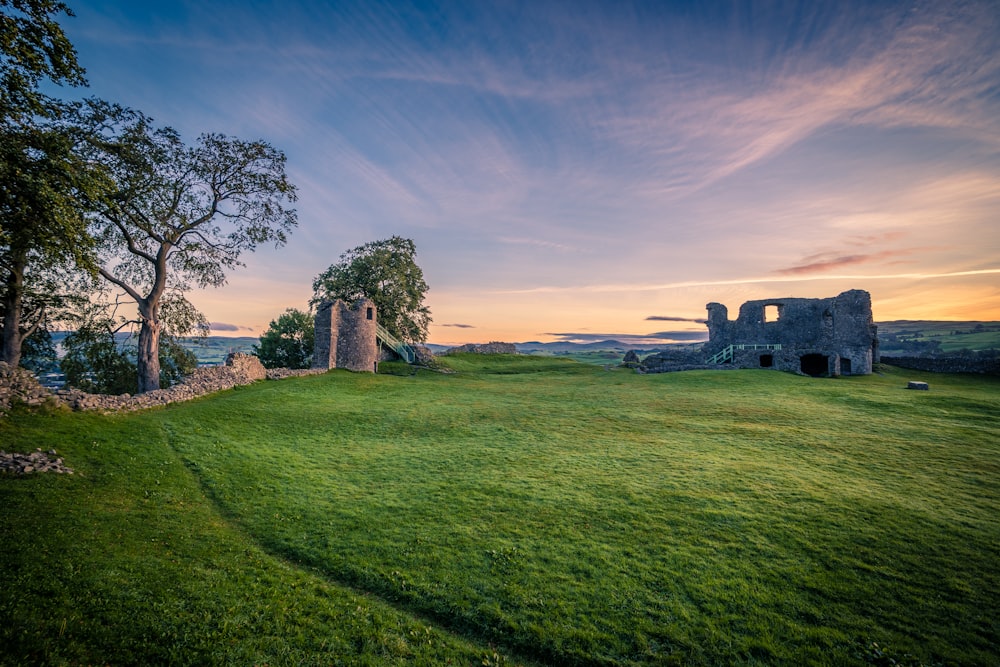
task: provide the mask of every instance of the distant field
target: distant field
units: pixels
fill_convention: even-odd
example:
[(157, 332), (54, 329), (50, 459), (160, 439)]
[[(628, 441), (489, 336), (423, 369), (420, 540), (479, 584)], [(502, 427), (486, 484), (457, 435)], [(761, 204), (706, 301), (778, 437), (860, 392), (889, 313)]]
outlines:
[(1000, 349), (1000, 322), (988, 321), (955, 322), (951, 321), (896, 321), (879, 323), (880, 350), (883, 354), (904, 353), (910, 352), (913, 346), (906, 343), (919, 342), (937, 342), (941, 352), (952, 352), (960, 350), (973, 350)]
[[(19, 414), (0, 424), (5, 449), (57, 448), (78, 475), (0, 479), (0, 570), (0, 664), (370, 664), (783, 665), (998, 664), (1000, 649), (1000, 380), (882, 369), (883, 375), (820, 380), (771, 371), (697, 372), (643, 375), (555, 358), (458, 356), (446, 359), (456, 372), (445, 376), (387, 363), (379, 376), (342, 372), (257, 384), (185, 404), (133, 415)], [(903, 389), (913, 378), (930, 381), (929, 393)]]
[(184, 346), (193, 352), (200, 363), (217, 365), (222, 364), (229, 353), (238, 352), (251, 353), (254, 346), (260, 344), (260, 339), (256, 337), (219, 337), (213, 336), (202, 339), (196, 338), (183, 340)]

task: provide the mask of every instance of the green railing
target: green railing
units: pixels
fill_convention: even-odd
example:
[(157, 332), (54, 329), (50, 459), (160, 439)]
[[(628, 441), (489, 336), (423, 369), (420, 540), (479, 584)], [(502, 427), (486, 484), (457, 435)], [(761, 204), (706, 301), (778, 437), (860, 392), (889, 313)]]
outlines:
[(387, 330), (383, 326), (376, 323), (377, 338), (390, 349), (408, 363), (414, 363), (416, 356), (414, 349), (409, 345), (397, 339)]
[(714, 355), (706, 362), (709, 364), (718, 364), (732, 362), (735, 351), (752, 350), (781, 350), (781, 344), (743, 344), (741, 345), (730, 345)]

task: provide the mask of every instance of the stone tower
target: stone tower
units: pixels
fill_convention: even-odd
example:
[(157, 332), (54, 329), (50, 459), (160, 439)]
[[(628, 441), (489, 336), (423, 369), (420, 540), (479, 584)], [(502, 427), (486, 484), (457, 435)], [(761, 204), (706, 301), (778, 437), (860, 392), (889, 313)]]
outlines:
[(315, 333), (315, 341), (312, 367), (325, 369), (336, 368), (343, 368), (354, 371), (375, 372), (379, 354), (377, 338), (376, 309), (374, 302), (362, 297), (349, 306), (342, 300), (320, 302), (314, 319)]

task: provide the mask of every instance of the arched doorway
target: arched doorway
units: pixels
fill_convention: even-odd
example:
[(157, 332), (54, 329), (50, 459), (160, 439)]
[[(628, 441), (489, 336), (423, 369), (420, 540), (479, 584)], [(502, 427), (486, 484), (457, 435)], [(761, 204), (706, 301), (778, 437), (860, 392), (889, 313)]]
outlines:
[(802, 373), (815, 377), (825, 376), (829, 374), (829, 357), (821, 354), (813, 353), (800, 356), (800, 368)]

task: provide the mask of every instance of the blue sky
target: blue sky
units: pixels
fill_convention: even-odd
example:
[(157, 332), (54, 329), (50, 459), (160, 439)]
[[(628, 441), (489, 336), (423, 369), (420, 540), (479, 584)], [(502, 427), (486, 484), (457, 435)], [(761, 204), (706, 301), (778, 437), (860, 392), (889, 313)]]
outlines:
[(255, 335), (287, 307), (306, 308), (313, 278), (351, 247), (396, 234), (414, 239), (429, 288), (433, 343), (625, 337), (684, 340), (703, 334), (706, 302), (722, 301), (734, 312), (744, 300), (773, 297), (826, 297), (854, 287), (872, 292), (876, 319), (1000, 319), (1000, 11), (995, 2), (350, 2), (162, 1), (92, 0), (70, 4), (77, 16), (63, 22), (92, 84), (86, 92), (139, 109), (193, 141), (201, 131), (267, 140), (287, 153), (289, 174), (299, 189), (299, 226), (284, 249), (259, 249), (222, 289), (195, 293), (192, 299), (224, 333)]

